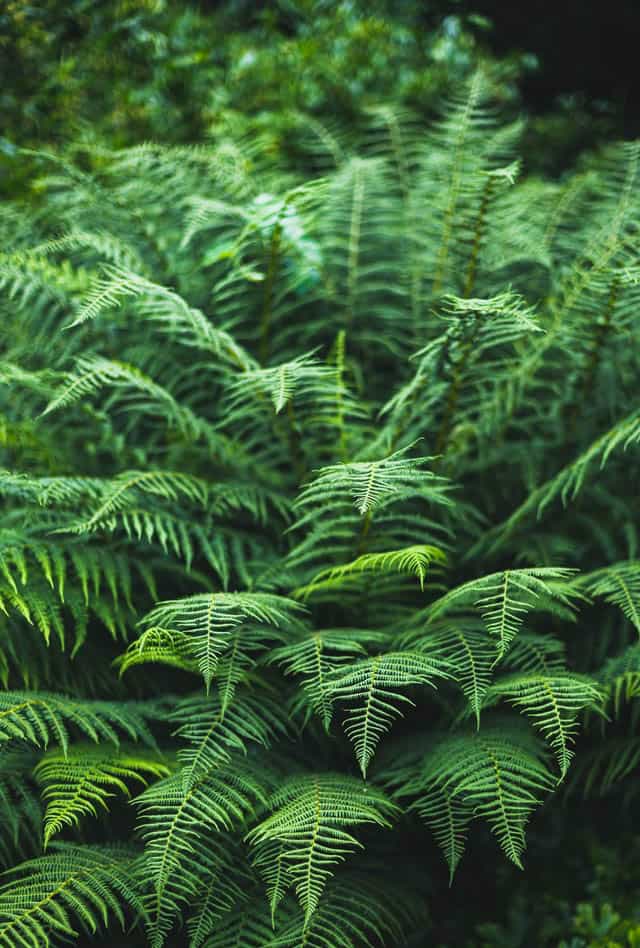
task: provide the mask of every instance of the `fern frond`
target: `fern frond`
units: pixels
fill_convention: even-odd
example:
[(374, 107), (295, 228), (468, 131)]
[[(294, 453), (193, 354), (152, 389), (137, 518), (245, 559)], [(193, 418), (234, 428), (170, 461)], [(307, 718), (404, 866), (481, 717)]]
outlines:
[(46, 807), (44, 819), (44, 847), (65, 826), (77, 826), (83, 816), (97, 816), (100, 807), (107, 811), (109, 805), (107, 801), (118, 792), (130, 797), (128, 780), (136, 782), (144, 787), (150, 779), (167, 776), (170, 768), (156, 756), (131, 751), (124, 748), (113, 750), (75, 745), (65, 753), (49, 751), (40, 761), (34, 771), (35, 778), (42, 787), (42, 794)]
[(581, 576), (574, 581), (577, 586), (591, 596), (604, 598), (605, 601), (619, 607), (640, 634), (640, 561), (635, 560), (612, 564), (588, 574)]
[(369, 629), (338, 629), (315, 630), (304, 634), (299, 640), (277, 647), (271, 651), (269, 661), (283, 665), (287, 674), (298, 674), (303, 676), (302, 685), (312, 711), (318, 714), (326, 731), (329, 731), (333, 710), (328, 684), (328, 679), (331, 673), (353, 657), (365, 654), (365, 645), (380, 639), (380, 635)]
[(118, 702), (95, 701), (83, 701), (39, 691), (35, 692), (0, 692), (0, 741), (20, 740), (46, 747), (54, 739), (66, 754), (69, 744), (69, 725), (74, 727), (95, 742), (103, 739), (118, 746), (120, 738), (117, 731), (124, 732), (129, 738), (153, 745), (154, 741), (147, 724), (147, 718), (157, 714), (152, 705)]
[(268, 805), (272, 813), (246, 836), (250, 844), (256, 847), (256, 861), (268, 873), (273, 914), (283, 889), (274, 885), (274, 873), (284, 874), (286, 887), (294, 886), (304, 913), (305, 929), (318, 906), (322, 892), (332, 873), (331, 868), (342, 861), (361, 844), (344, 828), (366, 824), (388, 827), (396, 808), (381, 791), (363, 784), (354, 779), (335, 774), (301, 776), (287, 780), (271, 798)]
[[(154, 784), (136, 798), (135, 803), (140, 813), (139, 828), (145, 843), (144, 867), (146, 877), (153, 890), (149, 903), (150, 926), (149, 933), (151, 944), (156, 948), (163, 945), (184, 903), (195, 899), (201, 892), (201, 867), (210, 867), (216, 856), (211, 850), (211, 834), (241, 824), (252, 812), (257, 802), (266, 800), (264, 785), (269, 776), (265, 770), (258, 779), (238, 763), (231, 763), (228, 768), (205, 771), (187, 789), (179, 772)], [(219, 834), (217, 838), (223, 847), (224, 836)]]
[(516, 707), (524, 712), (548, 742), (556, 757), (560, 768), (560, 781), (566, 776), (573, 754), (570, 746), (574, 741), (578, 726), (578, 716), (583, 709), (597, 707), (603, 698), (600, 689), (588, 677), (565, 673), (550, 674), (537, 673), (511, 676), (496, 681), (488, 690), (487, 697), (489, 701), (505, 697)]
[(190, 651), (202, 674), (208, 691), (215, 672), (220, 654), (227, 647), (230, 634), (245, 622), (249, 621), (277, 627), (294, 628), (302, 609), (300, 604), (284, 597), (266, 593), (210, 593), (161, 603), (142, 620), (147, 638), (151, 629), (159, 629), (170, 633), (177, 633), (183, 645), (188, 643)]
[(394, 719), (403, 716), (399, 706), (413, 706), (413, 702), (406, 696), (399, 693), (399, 689), (414, 685), (434, 685), (434, 678), (450, 678), (450, 666), (441, 660), (418, 652), (403, 651), (384, 653), (358, 661), (344, 669), (339, 669), (332, 674), (326, 686), (330, 700), (343, 702), (351, 708), (344, 723), (346, 733), (354, 745), (357, 760), (364, 778), (379, 741), (392, 725)]
[(490, 634), (498, 639), (497, 647), (499, 657), (503, 656), (521, 627), (526, 615), (535, 608), (548, 608), (556, 599), (562, 605), (571, 606), (571, 588), (566, 581), (575, 571), (569, 568), (538, 567), (524, 569), (506, 570), (471, 581), (447, 593), (426, 609), (426, 619), (432, 622), (454, 609), (471, 605), (480, 613)]
[(93, 934), (114, 919), (125, 927), (124, 904), (140, 912), (141, 905), (133, 883), (132, 861), (135, 853), (124, 848), (56, 844), (51, 853), (25, 862), (12, 869), (12, 878), (0, 888), (0, 945), (6, 948), (21, 946), (51, 946), (53, 937), (79, 939), (83, 933)]
[[(407, 633), (402, 637), (400, 644), (404, 647), (423, 652), (443, 662), (469, 702), (469, 708), (474, 715), (479, 729), (483, 698), (491, 682), (493, 666), (495, 662), (495, 647), (488, 638), (484, 629), (472, 621), (455, 618)], [(512, 648), (513, 652), (522, 636), (518, 636), (516, 642)]]
[(540, 748), (523, 734), (503, 726), (492, 725), (472, 735), (456, 734), (448, 735), (435, 743), (422, 759), (389, 774), (389, 782), (397, 786), (396, 797), (415, 797), (411, 806), (420, 812), (435, 832), (436, 838), (444, 850), (452, 876), (463, 851), (466, 828), (471, 818), (486, 820), (509, 859), (522, 869), (521, 859), (525, 846), (525, 825), (541, 794), (552, 790), (554, 779), (545, 766)]
[(402, 573), (406, 572), (416, 576), (420, 584), (420, 588), (424, 591), (424, 582), (427, 572), (433, 563), (440, 564), (446, 563), (446, 554), (437, 547), (423, 544), (402, 549), (378, 553), (365, 554), (350, 563), (327, 569), (317, 574), (311, 582), (295, 591), (296, 597), (306, 600), (318, 590), (339, 589), (342, 583), (363, 573)]
[(197, 695), (180, 701), (171, 714), (171, 721), (179, 725), (174, 734), (187, 742), (187, 746), (178, 751), (178, 759), (182, 767), (182, 775), (186, 788), (190, 789), (203, 773), (228, 764), (233, 753), (247, 753), (247, 745), (253, 742), (267, 748), (275, 736), (286, 733), (287, 725), (286, 710), (264, 689), (255, 693), (246, 689), (233, 697), (233, 702), (227, 706), (221, 696), (207, 696)]
[[(399, 496), (404, 498), (411, 493), (427, 497), (435, 502), (448, 503), (445, 481), (424, 468), (434, 459), (425, 457), (418, 458), (406, 457), (411, 445), (377, 461), (353, 462), (321, 469), (314, 481), (301, 492), (296, 504), (303, 509), (329, 503), (338, 499), (343, 501), (350, 499), (361, 516), (371, 513), (383, 504)], [(304, 515), (297, 525), (302, 525), (306, 519)]]

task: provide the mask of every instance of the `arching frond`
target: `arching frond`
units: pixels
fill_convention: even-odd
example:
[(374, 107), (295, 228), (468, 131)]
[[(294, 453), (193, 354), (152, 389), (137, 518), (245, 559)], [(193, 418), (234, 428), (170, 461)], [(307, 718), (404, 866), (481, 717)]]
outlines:
[(204, 771), (187, 787), (179, 772), (154, 784), (136, 798), (135, 803), (140, 813), (139, 828), (145, 843), (144, 866), (145, 878), (153, 889), (148, 901), (150, 942), (154, 947), (163, 945), (183, 905), (201, 895), (201, 873), (204, 866), (215, 870), (217, 858), (211, 847), (211, 836), (216, 833), (217, 843), (224, 848), (225, 838), (221, 831), (243, 823), (259, 800), (265, 802), (264, 783), (236, 762), (227, 767)]
[(150, 779), (166, 776), (170, 769), (159, 757), (124, 748), (112, 749), (100, 749), (89, 746), (75, 745), (65, 754), (59, 751), (49, 752), (40, 760), (33, 774), (42, 788), (42, 795), (46, 805), (44, 820), (44, 847), (65, 826), (76, 826), (83, 816), (98, 814), (99, 808), (108, 809), (108, 800), (118, 792), (130, 797), (130, 785), (144, 787)]
[(215, 673), (219, 657), (228, 644), (228, 636), (238, 627), (248, 621), (279, 627), (294, 628), (301, 609), (299, 604), (284, 597), (266, 593), (210, 593), (161, 603), (143, 619), (146, 637), (155, 629), (177, 634), (184, 649), (188, 647), (190, 655), (197, 663), (208, 690)]
[(377, 745), (383, 735), (392, 725), (394, 718), (402, 716), (401, 706), (412, 706), (413, 702), (398, 690), (413, 685), (434, 685), (434, 678), (450, 678), (450, 668), (447, 662), (419, 652), (404, 651), (384, 653), (361, 660), (334, 672), (326, 686), (331, 701), (344, 702), (350, 709), (344, 723), (346, 732), (354, 745), (357, 760), (364, 778)]
[(487, 694), (489, 700), (504, 697), (530, 717), (535, 728), (541, 732), (555, 753), (560, 769), (561, 780), (566, 776), (573, 754), (570, 748), (578, 728), (578, 715), (585, 708), (598, 706), (602, 697), (599, 688), (588, 678), (564, 672), (552, 674), (533, 673), (502, 678), (490, 687)]
[(45, 948), (52, 944), (52, 935), (77, 939), (84, 933), (91, 934), (106, 926), (113, 918), (125, 927), (124, 906), (130, 906), (139, 911), (141, 907), (133, 882), (132, 864), (135, 853), (125, 848), (57, 844), (49, 854), (25, 862), (13, 868), (11, 878), (0, 888), (0, 944), (5, 948), (40, 944)]
[(316, 590), (340, 589), (342, 583), (363, 573), (384, 572), (382, 573), (407, 572), (416, 576), (423, 591), (426, 574), (432, 563), (441, 564), (446, 563), (446, 554), (437, 547), (426, 545), (417, 545), (403, 549), (379, 553), (364, 554), (350, 563), (328, 569), (321, 572), (307, 585), (295, 591), (298, 597), (306, 599), (313, 595)]
[(480, 613), (490, 634), (498, 639), (497, 647), (499, 656), (504, 655), (521, 626), (527, 613), (537, 608), (550, 609), (555, 601), (565, 606), (571, 606), (571, 588), (566, 581), (574, 572), (570, 568), (538, 567), (525, 569), (507, 570), (473, 580), (447, 593), (426, 609), (426, 619), (431, 622), (456, 609), (472, 606)]
[(467, 826), (471, 818), (480, 818), (488, 823), (508, 858), (522, 869), (521, 859), (525, 846), (525, 826), (530, 814), (544, 793), (552, 790), (554, 779), (544, 764), (540, 748), (523, 734), (504, 727), (484, 727), (474, 735), (455, 734), (444, 736), (419, 760), (390, 772), (389, 779), (397, 788), (396, 794), (399, 798), (414, 797), (413, 805), (432, 828), (444, 851), (452, 875), (463, 852)]
[(619, 607), (627, 618), (640, 633), (640, 561), (632, 560), (610, 565), (578, 578), (575, 582), (578, 587), (594, 597), (603, 597), (606, 601)]
[(50, 741), (55, 740), (65, 753), (69, 745), (69, 727), (73, 726), (96, 743), (102, 739), (119, 745), (119, 730), (133, 740), (138, 739), (148, 744), (153, 744), (153, 739), (147, 724), (147, 719), (156, 715), (158, 711), (151, 705), (120, 702), (84, 701), (38, 691), (40, 692), (0, 692), (0, 741), (8, 741), (14, 739), (46, 747)]
[(382, 792), (353, 779), (336, 774), (309, 775), (287, 780), (271, 798), (268, 805), (273, 813), (249, 832), (248, 840), (256, 849), (256, 861), (266, 874), (273, 914), (286, 888), (293, 886), (303, 909), (306, 928), (318, 906), (321, 894), (332, 873), (331, 867), (343, 861), (347, 855), (359, 846), (358, 841), (345, 827), (373, 824), (384, 827), (389, 826), (389, 818), (395, 813), (395, 807)]

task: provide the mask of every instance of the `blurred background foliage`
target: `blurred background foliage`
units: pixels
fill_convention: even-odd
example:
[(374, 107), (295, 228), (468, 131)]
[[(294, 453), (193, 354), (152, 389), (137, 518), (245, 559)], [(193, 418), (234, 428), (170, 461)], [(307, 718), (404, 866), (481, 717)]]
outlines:
[[(29, 192), (34, 160), (25, 149), (63, 150), (84, 139), (116, 148), (150, 140), (171, 143), (202, 142), (228, 134), (259, 141), (279, 162), (297, 162), (294, 129), (301, 115), (338, 131), (356, 129), (369, 108), (381, 102), (395, 102), (425, 116), (480, 63), (491, 76), (501, 108), (528, 117), (524, 143), (525, 173), (556, 176), (605, 141), (640, 134), (640, 109), (634, 87), (636, 65), (633, 43), (640, 30), (640, 4), (635, 0), (555, 2), (499, 3), (492, 0), (403, 0), (281, 0), (264, 3), (247, 0), (191, 3), (175, 0), (1, 0), (0, 11), (0, 192), (37, 201), (37, 192)], [(505, 863), (486, 879), (461, 877), (450, 892), (444, 879), (433, 882), (440, 908), (427, 942), (445, 948), (530, 948), (532, 932), (544, 932), (544, 944), (561, 948), (640, 948), (640, 837), (632, 833), (632, 810), (613, 814), (605, 799), (597, 819), (591, 809), (582, 824), (579, 809), (561, 815), (548, 840), (536, 834), (524, 877)], [(558, 839), (565, 835), (564, 858), (558, 861)], [(415, 946), (425, 944), (417, 932)]]
[[(248, 0), (190, 3), (183, 0), (5, 0), (0, 5), (0, 156), (4, 156), (3, 190), (14, 193), (29, 176), (28, 160), (16, 157), (17, 147), (59, 147), (83, 135), (104, 139), (111, 148), (151, 140), (176, 143), (202, 141), (227, 130), (267, 134), (272, 149), (287, 151), (293, 115), (303, 114), (336, 128), (354, 126), (367, 108), (381, 101), (400, 103), (426, 115), (445, 94), (480, 63), (492, 74), (501, 108), (531, 112), (525, 147), (528, 172), (560, 173), (581, 150), (628, 131), (629, 98), (623, 65), (617, 67), (618, 80), (607, 96), (606, 48), (597, 59), (589, 55), (589, 76), (601, 76), (602, 87), (587, 88), (570, 35), (576, 24), (589, 20), (589, 3), (581, 3), (574, 17), (554, 25), (553, 10), (574, 4), (550, 4), (541, 18), (540, 4), (493, 4), (487, 0), (338, 0), (278, 0), (264, 3)], [(557, 47), (564, 47), (565, 74), (558, 77)], [(556, 87), (548, 88), (548, 70), (556, 77)], [(612, 9), (625, 5), (623, 0), (615, 0)]]

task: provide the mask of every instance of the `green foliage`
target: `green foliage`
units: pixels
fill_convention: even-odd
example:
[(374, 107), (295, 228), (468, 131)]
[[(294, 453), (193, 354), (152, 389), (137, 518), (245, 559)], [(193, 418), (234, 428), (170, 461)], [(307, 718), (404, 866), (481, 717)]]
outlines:
[[(432, 834), (453, 876), (462, 863), (474, 877), (507, 863), (526, 866), (527, 827), (536, 812), (536, 834), (586, 794), (607, 795), (622, 810), (637, 794), (640, 665), (635, 469), (638, 447), (638, 146), (607, 148), (590, 169), (559, 183), (517, 176), (518, 125), (498, 122), (493, 76), (480, 72), (458, 89), (430, 127), (391, 103), (372, 112), (368, 132), (323, 139), (335, 147), (317, 177), (223, 125), (204, 146), (83, 147), (37, 157), (39, 208), (16, 203), (2, 210), (0, 411), (2, 532), (0, 538), (1, 741), (0, 812), (8, 829), (0, 855), (12, 874), (0, 895), (0, 944), (59, 945), (122, 921), (133, 945), (370, 946), (432, 943), (425, 904), (447, 872), (426, 841)], [(302, 167), (318, 170), (318, 153), (301, 141)]]

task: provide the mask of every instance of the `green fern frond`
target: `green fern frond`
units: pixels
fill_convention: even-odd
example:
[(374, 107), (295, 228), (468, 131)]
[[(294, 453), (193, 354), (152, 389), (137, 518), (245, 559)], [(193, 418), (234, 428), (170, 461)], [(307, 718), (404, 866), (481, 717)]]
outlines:
[[(321, 469), (314, 481), (301, 492), (296, 505), (303, 509), (329, 503), (336, 500), (350, 500), (361, 516), (369, 514), (382, 505), (398, 496), (405, 497), (410, 493), (421, 495), (440, 503), (447, 503), (445, 481), (424, 468), (434, 459), (425, 457), (417, 458), (407, 457), (408, 446), (378, 461), (353, 462)], [(298, 527), (306, 522), (308, 515), (298, 522)]]
[(107, 926), (113, 917), (125, 929), (124, 904), (140, 912), (141, 904), (133, 883), (132, 863), (135, 853), (125, 848), (55, 844), (51, 853), (25, 862), (13, 868), (11, 880), (0, 887), (0, 945), (6, 948), (21, 946), (51, 946), (53, 937), (78, 939), (84, 934), (90, 935)]
[(316, 630), (306, 633), (299, 640), (277, 647), (271, 651), (269, 661), (283, 665), (287, 674), (298, 674), (302, 676), (302, 685), (311, 710), (319, 715), (325, 729), (328, 733), (331, 724), (333, 709), (328, 683), (329, 675), (351, 658), (365, 654), (365, 644), (386, 640), (372, 630), (350, 629), (339, 629)]
[(472, 735), (456, 734), (448, 735), (437, 741), (421, 760), (389, 773), (388, 780), (397, 787), (395, 795), (400, 798), (413, 797), (412, 807), (416, 809), (433, 829), (437, 840), (443, 848), (452, 876), (463, 852), (467, 826), (471, 818), (478, 818), (486, 821), (509, 859), (522, 869), (521, 859), (525, 846), (525, 826), (531, 812), (539, 802), (540, 794), (551, 791), (555, 781), (545, 765), (538, 745), (516, 729), (510, 732), (509, 727), (492, 725)]
[(83, 701), (40, 691), (36, 692), (0, 692), (0, 741), (20, 740), (46, 747), (54, 739), (66, 754), (69, 744), (69, 726), (73, 726), (96, 743), (102, 739), (119, 746), (119, 730), (131, 738), (153, 746), (154, 741), (147, 724), (147, 718), (156, 716), (157, 710), (151, 705), (120, 702), (94, 701)]
[(174, 733), (188, 744), (177, 753), (182, 769), (182, 777), (188, 790), (204, 772), (209, 772), (216, 767), (228, 764), (233, 754), (247, 753), (247, 745), (253, 742), (267, 748), (276, 736), (285, 734), (287, 729), (286, 710), (265, 689), (256, 693), (246, 689), (235, 695), (232, 704), (226, 705), (222, 696), (206, 696), (198, 695), (180, 701), (171, 714), (171, 721), (179, 725)]
[(569, 568), (538, 567), (524, 569), (506, 570), (471, 581), (447, 593), (427, 608), (425, 616), (429, 622), (433, 622), (452, 610), (472, 606), (480, 613), (490, 634), (498, 639), (498, 656), (502, 657), (521, 627), (526, 615), (536, 608), (549, 608), (555, 599), (565, 606), (571, 606), (571, 588), (566, 581), (575, 571)]
[[(293, 886), (304, 912), (305, 929), (318, 907), (322, 892), (332, 873), (331, 868), (342, 861), (361, 844), (344, 828), (369, 824), (387, 827), (396, 809), (381, 791), (363, 784), (354, 779), (335, 774), (301, 776), (287, 780), (270, 799), (268, 806), (272, 813), (248, 834), (247, 840), (256, 850), (256, 862), (266, 871), (270, 884), (270, 895), (273, 914), (285, 887)], [(274, 873), (285, 876), (285, 882), (275, 886)]]
[(74, 745), (67, 753), (49, 752), (41, 759), (34, 771), (34, 776), (42, 788), (42, 796), (46, 806), (44, 818), (44, 848), (63, 827), (78, 825), (82, 817), (89, 815), (96, 816), (100, 808), (108, 810), (108, 800), (118, 792), (130, 797), (128, 781), (133, 781), (144, 787), (151, 778), (159, 778), (168, 775), (169, 767), (157, 757), (121, 748), (114, 750)]
[(424, 582), (427, 572), (433, 563), (440, 564), (446, 563), (446, 554), (437, 547), (423, 544), (407, 548), (379, 553), (364, 554), (350, 563), (327, 569), (317, 574), (309, 584), (295, 591), (295, 597), (306, 600), (319, 589), (326, 590), (340, 587), (343, 582), (364, 573), (402, 573), (406, 572), (416, 576), (420, 584), (420, 588), (424, 591)]
[(606, 602), (611, 603), (619, 607), (640, 634), (640, 561), (631, 560), (626, 562), (616, 563), (582, 576), (574, 581), (577, 586), (591, 596), (598, 597), (603, 597)]
[[(472, 621), (455, 618), (424, 628), (406, 633), (401, 640), (402, 647), (420, 651), (443, 662), (468, 701), (470, 710), (474, 715), (479, 729), (483, 698), (491, 682), (493, 667), (495, 663), (495, 647), (488, 638), (485, 630)], [(518, 637), (512, 648), (511, 654), (522, 636)]]
[(140, 813), (139, 830), (145, 843), (144, 873), (153, 890), (148, 902), (150, 943), (156, 948), (163, 945), (184, 903), (195, 900), (202, 893), (200, 872), (202, 866), (210, 866), (215, 857), (211, 850), (211, 833), (218, 833), (217, 839), (223, 847), (225, 838), (220, 832), (241, 824), (251, 813), (258, 802), (265, 802), (265, 784), (268, 780), (267, 772), (262, 772), (259, 779), (236, 762), (226, 767), (204, 772), (187, 788), (180, 772), (155, 783), (136, 798), (135, 803)]
[(278, 627), (294, 628), (302, 609), (299, 603), (284, 597), (266, 593), (209, 593), (161, 603), (142, 620), (146, 637), (153, 629), (177, 635), (183, 646), (188, 644), (191, 655), (196, 661), (208, 691), (215, 674), (220, 654), (226, 649), (232, 632), (247, 621)]
[(524, 712), (548, 742), (556, 757), (560, 768), (560, 780), (565, 778), (574, 753), (570, 748), (578, 729), (578, 716), (583, 709), (597, 707), (602, 701), (601, 691), (588, 677), (566, 673), (544, 674), (538, 673), (510, 676), (499, 680), (488, 689), (487, 696), (489, 701), (505, 697), (516, 707)]
[(357, 661), (346, 668), (335, 670), (325, 686), (330, 700), (344, 702), (350, 709), (344, 723), (346, 733), (354, 745), (357, 760), (364, 778), (378, 743), (391, 726), (395, 718), (403, 716), (399, 706), (413, 706), (413, 702), (398, 690), (413, 685), (429, 685), (434, 687), (434, 678), (449, 678), (451, 669), (448, 664), (437, 658), (417, 652), (404, 651), (385, 653)]

